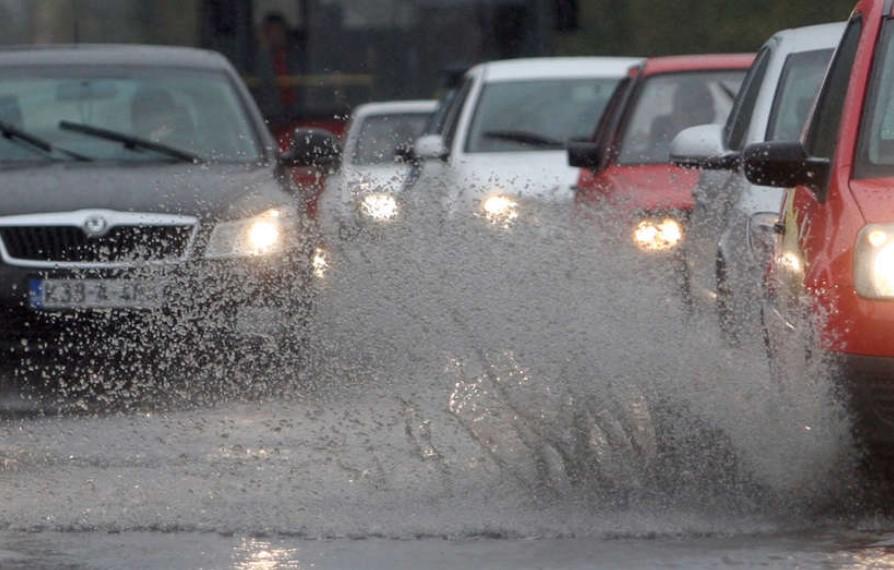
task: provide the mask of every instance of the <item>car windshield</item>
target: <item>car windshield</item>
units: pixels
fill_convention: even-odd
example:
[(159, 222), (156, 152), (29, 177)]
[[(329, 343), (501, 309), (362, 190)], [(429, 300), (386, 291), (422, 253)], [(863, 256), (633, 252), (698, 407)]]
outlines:
[(466, 151), (470, 153), (513, 152), (563, 149), (568, 140), (591, 136), (619, 80), (614, 78), (588, 78), (584, 79), (565, 79), (495, 82), (485, 86), (479, 99), (467, 138)]
[(353, 165), (364, 165), (389, 164), (395, 161), (397, 148), (404, 145), (411, 145), (415, 139), (421, 135), (430, 117), (430, 113), (404, 113), (385, 115), (373, 115), (363, 119), (355, 144), (352, 157)]
[[(92, 66), (83, 68), (61, 67), (0, 70), (0, 122), (33, 136), (55, 147), (97, 161), (148, 161), (169, 160), (172, 155), (164, 149), (171, 149), (206, 160), (224, 162), (259, 161), (261, 157), (259, 141), (237, 92), (226, 75), (221, 72), (167, 68), (119, 68)], [(0, 162), (32, 161), (41, 156), (35, 150), (8, 137), (0, 138)], [(155, 144), (128, 145), (119, 140), (78, 129), (69, 128), (72, 124)], [(150, 146), (161, 148), (164, 152), (153, 151)]]
[(745, 74), (743, 71), (730, 71), (677, 73), (657, 75), (645, 80), (637, 99), (636, 106), (623, 134), (618, 162), (622, 164), (651, 164), (668, 163), (670, 144), (678, 133), (690, 127), (704, 124), (725, 122)]
[(834, 50), (828, 49), (792, 54), (787, 58), (774, 103), (767, 135), (767, 141), (795, 141), (799, 139), (803, 127), (819, 89)]
[(886, 24), (877, 58), (866, 112), (862, 124), (855, 176), (859, 178), (873, 178), (894, 176), (894, 24), (890, 23)]

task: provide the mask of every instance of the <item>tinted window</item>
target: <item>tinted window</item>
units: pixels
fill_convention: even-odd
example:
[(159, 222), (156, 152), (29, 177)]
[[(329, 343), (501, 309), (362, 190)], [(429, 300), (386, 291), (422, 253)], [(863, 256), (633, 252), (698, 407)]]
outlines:
[(358, 165), (364, 165), (388, 163), (394, 162), (397, 148), (402, 145), (411, 145), (421, 134), (429, 117), (428, 113), (409, 113), (396, 115), (375, 115), (367, 117), (362, 123), (353, 153), (352, 162)]
[[(212, 160), (229, 161), (254, 161), (260, 158), (258, 142), (238, 95), (224, 73), (174, 69), (56, 68), (41, 69), (33, 67), (27, 70), (8, 70), (0, 74), (0, 118), (59, 147), (99, 160), (150, 160), (159, 158), (157, 154), (127, 150), (119, 143), (60, 129), (60, 121), (66, 121), (111, 130), (181, 149)], [(34, 153), (5, 139), (0, 144), (0, 160), (9, 161), (34, 159)]]
[(682, 130), (694, 126), (725, 121), (729, 113), (745, 73), (744, 71), (722, 71), (718, 72), (698, 72), (657, 75), (646, 80), (635, 104), (635, 109), (622, 138), (619, 162), (623, 164), (668, 163), (670, 143)]
[(618, 79), (588, 79), (570, 79), (498, 82), (488, 84), (480, 96), (466, 143), (466, 150), (471, 153), (494, 152), (514, 152), (563, 148), (568, 140), (591, 137), (602, 114), (618, 83)]
[(771, 52), (770, 48), (764, 48), (757, 57), (744, 82), (744, 87), (736, 100), (725, 129), (728, 147), (732, 150), (741, 151), (745, 144), (745, 140), (757, 100), (769, 66)]
[(766, 139), (770, 141), (798, 141), (800, 136), (834, 50), (828, 49), (792, 54), (787, 58), (774, 101)]
[(865, 113), (861, 127), (860, 141), (855, 176), (862, 178), (888, 176), (894, 175), (894, 24), (888, 22), (885, 26), (873, 73), (873, 78)]
[(808, 140), (808, 147), (811, 155), (818, 158), (832, 159), (837, 141), (843, 105), (846, 98), (851, 70), (856, 54), (862, 29), (862, 20), (856, 19), (849, 23), (829, 70), (817, 107), (816, 112)]

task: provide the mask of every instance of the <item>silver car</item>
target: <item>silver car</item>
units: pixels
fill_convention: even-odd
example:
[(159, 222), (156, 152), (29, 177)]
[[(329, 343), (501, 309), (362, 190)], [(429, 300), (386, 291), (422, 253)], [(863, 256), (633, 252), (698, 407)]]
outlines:
[(844, 30), (843, 22), (788, 30), (777, 33), (764, 44), (746, 78), (726, 125), (702, 125), (681, 132), (672, 143), (671, 158), (678, 165), (702, 169), (700, 181), (693, 191), (695, 202), (686, 252), (693, 298), (708, 301), (701, 306), (715, 304), (724, 330), (733, 339), (757, 329), (759, 311), (758, 297), (784, 190), (753, 185), (746, 178), (741, 159), (742, 150), (750, 144), (768, 141), (786, 141), (798, 139), (831, 58)]

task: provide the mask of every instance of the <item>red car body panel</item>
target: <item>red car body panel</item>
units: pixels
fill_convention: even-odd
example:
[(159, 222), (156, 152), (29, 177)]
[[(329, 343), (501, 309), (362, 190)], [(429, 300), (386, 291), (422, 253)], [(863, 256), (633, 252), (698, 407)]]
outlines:
[(777, 255), (770, 268), (771, 299), (782, 294), (790, 297), (777, 302), (777, 308), (795, 306), (795, 296), (806, 295), (811, 308), (821, 310), (823, 315), (819, 341), (824, 349), (844, 355), (870, 357), (894, 357), (894, 300), (865, 299), (855, 289), (855, 249), (860, 231), (869, 223), (894, 223), (894, 179), (853, 179), (854, 165), (865, 102), (872, 73), (872, 65), (882, 26), (891, 0), (863, 0), (855, 7), (854, 16), (863, 18), (863, 27), (854, 62), (851, 68), (847, 95), (844, 102), (836, 150), (830, 164), (830, 176), (825, 196), (822, 200), (814, 190), (803, 186), (790, 189), (783, 218), (793, 228), (797, 228), (797, 254), (802, 258), (803, 280), (788, 289), (783, 285), (785, 269), (781, 264), (783, 252)]
[(669, 163), (633, 165), (620, 165), (617, 160), (617, 154), (626, 123), (625, 117), (629, 117), (637, 103), (637, 90), (646, 79), (658, 75), (707, 71), (747, 70), (753, 61), (754, 54), (727, 54), (661, 57), (648, 59), (643, 65), (632, 68), (629, 74), (633, 81), (631, 95), (625, 103), (614, 110), (616, 117), (606, 119), (604, 123), (612, 125), (613, 132), (600, 136), (609, 145), (603, 167), (599, 169), (582, 169), (578, 182), (575, 197), (576, 210), (601, 203), (608, 203), (620, 208), (622, 212), (632, 215), (644, 212), (662, 213), (672, 211), (687, 213), (694, 207), (692, 192), (698, 180), (698, 174), (694, 171), (681, 168)]
[(577, 193), (578, 199), (593, 203), (604, 201), (616, 208), (631, 215), (641, 212), (688, 211), (693, 207), (692, 190), (698, 180), (698, 172), (691, 169), (683, 169), (667, 164), (628, 165), (613, 165), (598, 173), (587, 169), (582, 170), (578, 184), (580, 189)]

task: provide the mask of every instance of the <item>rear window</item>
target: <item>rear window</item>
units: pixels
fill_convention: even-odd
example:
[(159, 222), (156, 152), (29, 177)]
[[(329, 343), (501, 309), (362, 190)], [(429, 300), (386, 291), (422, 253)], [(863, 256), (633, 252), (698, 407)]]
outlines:
[(697, 72), (656, 75), (646, 80), (634, 104), (634, 111), (624, 131), (618, 161), (622, 164), (668, 163), (670, 143), (681, 131), (693, 126), (725, 122), (738, 92), (746, 71), (737, 71)]

